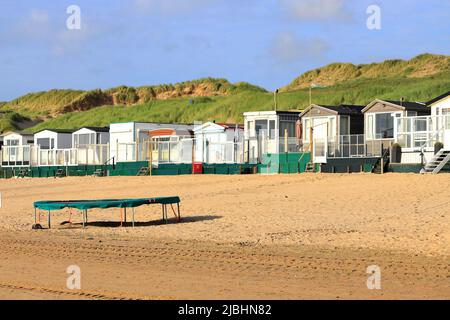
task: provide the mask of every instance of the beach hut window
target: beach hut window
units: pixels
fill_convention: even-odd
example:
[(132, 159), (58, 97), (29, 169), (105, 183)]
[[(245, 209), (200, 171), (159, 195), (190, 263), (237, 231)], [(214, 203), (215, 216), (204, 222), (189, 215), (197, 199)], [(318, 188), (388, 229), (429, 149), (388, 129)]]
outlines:
[(41, 149), (48, 150), (54, 149), (55, 145), (54, 139), (46, 138), (38, 138), (37, 141), (37, 145), (39, 145)]
[(306, 141), (310, 141), (310, 136), (311, 120), (309, 119), (305, 119), (304, 128), (304, 134), (303, 132), (304, 140)]
[(19, 146), (20, 141), (17, 139), (12, 139), (10, 140), (6, 140), (6, 146)]
[(442, 109), (442, 115), (444, 116), (444, 120), (445, 130), (450, 129), (450, 108), (444, 108), (446, 109)]
[(349, 135), (350, 133), (350, 121), (349, 117), (345, 116), (341, 116), (340, 119), (340, 135)]
[(366, 121), (367, 119), (366, 128), (366, 135), (367, 139), (368, 139), (372, 140), (374, 137), (373, 132), (374, 134), (374, 129), (373, 131), (374, 126), (373, 121), (374, 123), (374, 116), (372, 115), (367, 115)]
[(288, 137), (295, 137), (295, 129), (296, 123), (294, 122), (280, 121), (280, 135), (284, 137), (285, 135), (285, 131), (286, 129), (288, 133)]
[(254, 137), (255, 135), (255, 125), (254, 121), (248, 121), (247, 123), (248, 133), (250, 137)]
[(256, 133), (258, 136), (262, 134), (267, 133), (268, 125), (268, 121), (266, 120), (256, 120), (256, 125), (255, 123), (256, 129)]
[(275, 139), (276, 137), (276, 121), (274, 120), (269, 120), (269, 131), (270, 139)]
[(389, 139), (393, 138), (393, 127), (394, 123), (393, 122), (394, 120), (391, 113), (381, 113), (375, 115), (375, 133), (377, 137), (381, 137), (383, 139)]
[(335, 137), (336, 129), (336, 121), (334, 117), (330, 118), (329, 117), (328, 133), (327, 133), (329, 138), (331, 138)]
[(415, 123), (415, 131), (418, 132), (426, 132), (428, 128), (427, 129), (427, 125), (428, 121), (427, 118), (416, 118), (413, 120)]
[(80, 134), (74, 135), (75, 145), (75, 146), (80, 145), (84, 145), (95, 144), (96, 138), (96, 134), (94, 133), (90, 134)]
[(401, 147), (406, 148), (411, 148), (411, 135), (409, 134), (399, 134), (398, 137), (398, 143), (399, 143)]

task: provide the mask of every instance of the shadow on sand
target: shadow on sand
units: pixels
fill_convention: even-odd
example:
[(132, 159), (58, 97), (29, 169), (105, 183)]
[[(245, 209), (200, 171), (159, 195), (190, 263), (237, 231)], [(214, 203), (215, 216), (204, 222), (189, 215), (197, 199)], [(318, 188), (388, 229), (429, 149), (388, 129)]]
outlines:
[[(221, 217), (223, 216), (210, 215), (206, 216), (196, 216), (182, 217), (181, 221), (179, 221), (175, 218), (169, 218), (167, 222), (161, 220), (145, 222), (141, 222), (135, 221), (135, 227), (142, 227), (161, 226), (175, 224), (184, 224), (215, 220), (223, 218)], [(128, 221), (125, 223), (116, 222), (108, 221), (95, 221), (86, 223), (86, 227), (92, 226), (95, 227), (113, 228), (124, 227), (132, 227), (132, 222)], [(71, 226), (65, 225), (69, 228), (81, 228), (83, 223), (73, 223)]]

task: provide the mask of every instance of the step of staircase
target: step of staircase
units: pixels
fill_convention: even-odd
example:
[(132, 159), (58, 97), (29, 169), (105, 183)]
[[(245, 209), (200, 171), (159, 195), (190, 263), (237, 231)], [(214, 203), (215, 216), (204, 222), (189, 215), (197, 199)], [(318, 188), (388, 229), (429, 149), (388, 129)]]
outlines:
[(450, 160), (450, 150), (446, 150), (442, 149), (427, 163), (425, 167), (421, 172), (422, 173), (427, 174), (437, 174), (442, 171), (449, 162)]

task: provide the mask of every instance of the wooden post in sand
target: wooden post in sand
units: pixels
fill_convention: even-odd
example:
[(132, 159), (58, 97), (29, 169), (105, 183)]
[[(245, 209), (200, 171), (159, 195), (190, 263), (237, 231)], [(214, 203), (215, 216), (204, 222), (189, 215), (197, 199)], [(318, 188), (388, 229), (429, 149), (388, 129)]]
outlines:
[(153, 142), (151, 138), (149, 141), (149, 148), (148, 146), (150, 154), (149, 157), (149, 174), (150, 176), (152, 175), (152, 171), (153, 155)]
[(288, 131), (289, 130), (285, 129), (285, 134), (284, 132), (285, 140), (285, 146), (284, 150), (285, 148), (285, 153), (288, 153)]

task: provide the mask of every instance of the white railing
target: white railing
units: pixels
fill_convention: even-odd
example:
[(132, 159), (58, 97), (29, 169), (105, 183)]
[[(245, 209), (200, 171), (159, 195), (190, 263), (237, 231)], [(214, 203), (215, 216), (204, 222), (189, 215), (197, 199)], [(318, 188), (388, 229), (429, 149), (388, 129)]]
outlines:
[(370, 140), (366, 141), (364, 135), (342, 135), (335, 138), (328, 138), (327, 156), (330, 158), (344, 158), (367, 157), (380, 157), (382, 154), (383, 146), (383, 142), (380, 140)]
[(77, 149), (62, 149), (44, 150), (40, 149), (38, 155), (39, 153), (37, 164), (39, 166), (75, 166), (78, 164), (77, 159)]
[(38, 146), (30, 145), (25, 146), (3, 146), (1, 156), (1, 165), (4, 167), (31, 167), (54, 166), (66, 166), (89, 165), (101, 165), (105, 163), (109, 156), (109, 145), (84, 145), (69, 149), (42, 149)]
[[(372, 140), (366, 141), (365, 136), (363, 135), (341, 135), (341, 136), (325, 138), (315, 138), (313, 143), (314, 153), (314, 157), (341, 158), (370, 157), (380, 157), (384, 146), (382, 140)], [(310, 141), (302, 141), (300, 150), (303, 152), (310, 152), (311, 148)]]
[(32, 157), (33, 151), (32, 153), (33, 146), (26, 145), (28, 146), (3, 146), (2, 149), (1, 161), (1, 165), (5, 167), (8, 166), (30, 166), (32, 161)]
[(431, 116), (405, 117), (397, 118), (395, 124), (395, 131), (394, 141), (407, 151), (420, 151), (424, 150), (429, 151), (433, 151), (435, 142), (445, 142), (445, 131), (450, 129), (450, 115), (446, 116)]
[(263, 155), (267, 154), (290, 153), (299, 153), (302, 149), (302, 141), (295, 137), (285, 137), (277, 134), (276, 130), (271, 130), (270, 134), (265, 130), (261, 130), (258, 136), (245, 135), (243, 145), (245, 162), (254, 163), (259, 163), (262, 159)]
[(215, 143), (210, 143), (206, 144), (205, 149), (200, 154), (196, 153), (195, 161), (201, 161), (207, 163), (213, 164), (232, 163), (244, 163), (243, 155), (244, 157), (243, 144), (242, 142), (237, 143), (231, 142), (217, 142)]
[(214, 164), (225, 163), (244, 163), (244, 147), (243, 142), (207, 142), (202, 139), (183, 139), (176, 141), (142, 141), (139, 143), (118, 143), (117, 162), (127, 162), (146, 161), (155, 164), (175, 164), (199, 162)]
[(103, 145), (80, 145), (75, 148), (77, 151), (77, 164), (82, 165), (101, 165), (105, 164), (108, 160), (110, 155), (109, 144), (105, 144)]

